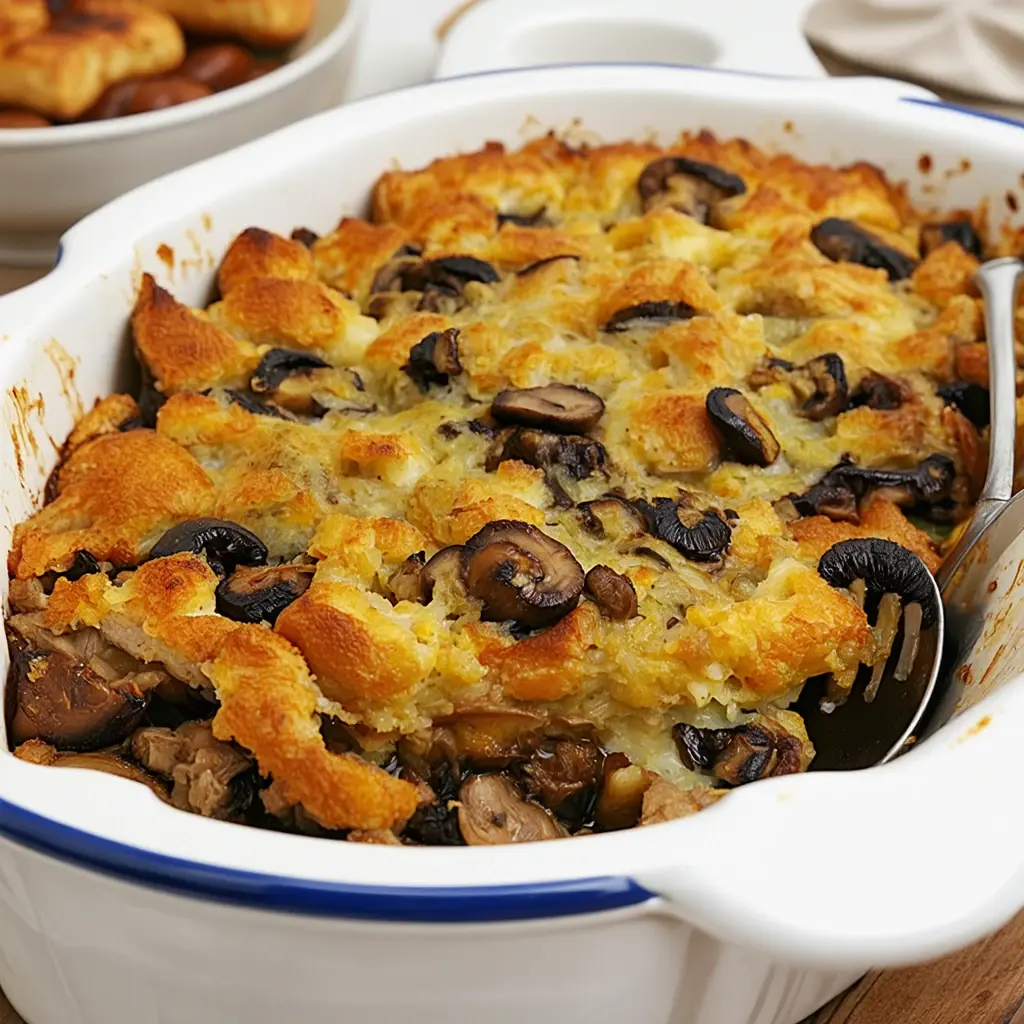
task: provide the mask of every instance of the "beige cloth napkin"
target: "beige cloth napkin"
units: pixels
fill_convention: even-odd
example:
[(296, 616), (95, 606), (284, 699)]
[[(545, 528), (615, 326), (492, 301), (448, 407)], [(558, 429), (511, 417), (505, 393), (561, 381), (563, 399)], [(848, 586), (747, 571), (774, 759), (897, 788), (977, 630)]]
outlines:
[(918, 81), (942, 92), (956, 92), (997, 103), (1024, 105), (1024, 0), (819, 0), (806, 17), (805, 31), (812, 44), (850, 62), (899, 78)]

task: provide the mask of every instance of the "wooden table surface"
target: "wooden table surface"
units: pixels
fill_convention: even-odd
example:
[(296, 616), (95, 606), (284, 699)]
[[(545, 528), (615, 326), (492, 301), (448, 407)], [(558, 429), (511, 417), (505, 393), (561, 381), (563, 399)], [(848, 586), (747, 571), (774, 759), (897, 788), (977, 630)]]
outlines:
[[(931, 964), (908, 969), (872, 972), (804, 1024), (1024, 1024), (1024, 912), (997, 934), (964, 951)], [(28, 284), (40, 274), (30, 270), (0, 267), (0, 294)], [(0, 1024), (25, 1024), (22, 1020), (0, 993)], [(853, 69), (821, 55), (831, 74), (854, 74)], [(1022, 117), (1024, 111), (990, 106), (985, 109)]]

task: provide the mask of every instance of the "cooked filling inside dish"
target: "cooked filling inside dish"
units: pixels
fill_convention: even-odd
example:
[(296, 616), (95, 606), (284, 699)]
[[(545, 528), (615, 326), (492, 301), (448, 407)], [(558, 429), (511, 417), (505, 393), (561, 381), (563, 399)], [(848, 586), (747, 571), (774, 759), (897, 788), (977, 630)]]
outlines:
[(323, 238), (302, 227), (287, 238), (253, 226), (234, 239), (219, 268), (217, 301), (193, 310), (145, 274), (130, 321), (142, 392), (105, 397), (72, 430), (42, 509), (16, 529), (10, 559), (8, 737), (17, 757), (45, 764), (98, 768), (141, 781), (178, 808), (222, 819), (355, 841), (395, 844), (499, 844), (619, 829), (694, 814), (741, 784), (809, 768), (815, 753), (794, 703), (811, 678), (836, 705), (906, 679), (933, 610), (929, 577), (971, 510), (987, 461), (987, 352), (973, 275), (981, 258), (1013, 243), (983, 242), (979, 215), (922, 213), (873, 166), (812, 166), (701, 132), (667, 149), (633, 142), (580, 150), (549, 136), (510, 153), (498, 145), (378, 179), (369, 219), (347, 218)]

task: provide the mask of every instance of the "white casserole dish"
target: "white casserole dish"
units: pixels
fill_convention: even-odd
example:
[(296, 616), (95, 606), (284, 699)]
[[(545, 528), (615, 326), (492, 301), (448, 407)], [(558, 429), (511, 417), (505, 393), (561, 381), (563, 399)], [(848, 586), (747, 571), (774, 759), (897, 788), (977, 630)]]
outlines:
[(315, 21), (285, 66), (261, 78), (207, 98), (168, 109), (130, 117), (37, 129), (0, 129), (0, 264), (48, 267), (52, 264), (60, 235), (82, 217), (142, 183), (256, 138), (341, 103), (355, 59), (359, 32), (366, 7), (365, 0), (318, 0)]
[[(41, 768), (0, 754), (0, 984), (30, 1024), (198, 1024), (275, 1024), (288, 1018), (316, 1024), (367, 1014), (380, 1024), (608, 1020), (682, 1024), (793, 1024), (871, 967), (926, 959), (967, 943), (999, 925), (1024, 905), (1024, 826), (1016, 809), (1017, 744), (1024, 733), (1024, 693), (1019, 655), (1005, 644), (997, 675), (1006, 682), (895, 764), (864, 772), (781, 777), (746, 787), (695, 817), (646, 829), (518, 847), (413, 849), (344, 844), (241, 827), (174, 812), (141, 786), (97, 773)], [(149, 270), (187, 302), (206, 299), (220, 254), (233, 236), (251, 223), (285, 232), (300, 224), (322, 232), (365, 202), (371, 182), (395, 159), (407, 167), (496, 138), (511, 144), (550, 126), (617, 139), (705, 126), (822, 161), (871, 160), (912, 183), (917, 198), (957, 207), (989, 195), (998, 221), (1008, 192), (1020, 187), (1024, 129), (1006, 122), (846, 83), (807, 82), (673, 68), (616, 66), (532, 70), (456, 79), (355, 103), (144, 187), (82, 222), (65, 237), (63, 258), (48, 278), (0, 301), (1, 466), (0, 542), (6, 552), (11, 525), (30, 513), (76, 414), (123, 381), (130, 363), (125, 326), (140, 272)], [(173, 269), (156, 254), (162, 245), (175, 250)], [(926, 152), (933, 170), (924, 180), (916, 167)]]

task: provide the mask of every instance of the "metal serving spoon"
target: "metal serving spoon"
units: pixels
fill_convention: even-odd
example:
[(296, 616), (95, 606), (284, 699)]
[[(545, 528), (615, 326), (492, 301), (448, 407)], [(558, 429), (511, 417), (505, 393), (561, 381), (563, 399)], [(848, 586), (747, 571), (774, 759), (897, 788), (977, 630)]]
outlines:
[[(905, 620), (873, 700), (867, 702), (861, 681), (846, 702), (829, 711), (822, 709), (824, 684), (812, 680), (796, 703), (817, 753), (810, 770), (858, 769), (884, 763), (899, 754), (914, 737), (926, 735), (949, 720), (963, 697), (964, 683), (955, 672), (974, 648), (984, 626), (986, 602), (977, 599), (981, 588), (987, 587), (992, 564), (1024, 528), (1024, 492), (1012, 501), (1016, 420), (1014, 329), (1015, 296), (1024, 265), (1017, 259), (997, 259), (982, 265), (975, 278), (984, 298), (990, 369), (990, 456), (987, 476), (972, 519), (932, 581), (935, 622), (922, 631), (910, 676), (903, 681), (895, 677)], [(943, 662), (948, 668), (941, 685), (937, 686)], [(927, 713), (926, 729), (920, 729)]]

